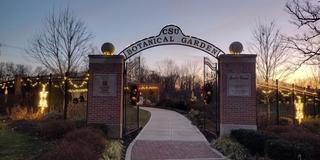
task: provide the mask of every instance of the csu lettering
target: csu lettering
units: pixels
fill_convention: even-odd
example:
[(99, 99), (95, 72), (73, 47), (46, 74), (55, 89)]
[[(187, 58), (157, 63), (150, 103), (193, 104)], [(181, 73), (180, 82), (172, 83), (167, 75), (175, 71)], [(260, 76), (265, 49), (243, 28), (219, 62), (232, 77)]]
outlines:
[(165, 28), (162, 30), (162, 34), (179, 34), (179, 29), (177, 28)]

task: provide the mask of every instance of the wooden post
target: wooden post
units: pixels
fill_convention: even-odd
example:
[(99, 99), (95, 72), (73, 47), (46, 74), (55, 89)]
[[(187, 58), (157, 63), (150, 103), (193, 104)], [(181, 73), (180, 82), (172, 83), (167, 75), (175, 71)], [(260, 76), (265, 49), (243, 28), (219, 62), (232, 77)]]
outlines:
[(293, 121), (295, 124), (295, 114), (296, 116), (295, 111), (295, 86), (296, 85), (292, 84), (292, 89), (291, 100), (293, 111)]
[(65, 99), (64, 108), (64, 119), (67, 119), (68, 105), (68, 100), (69, 102), (68, 96), (69, 98), (68, 91), (68, 72), (65, 73), (64, 82), (64, 93), (65, 91), (64, 96), (64, 101)]
[(52, 96), (52, 74), (49, 75), (48, 90), (48, 95), (49, 93), (48, 98), (48, 112), (50, 112), (52, 108), (51, 105), (52, 100), (51, 102)]
[(276, 102), (277, 100), (276, 105), (276, 122), (278, 126), (279, 124), (280, 119), (279, 106), (279, 87), (278, 78), (276, 81)]
[(316, 95), (314, 95), (313, 98), (313, 104), (314, 116), (316, 116), (317, 115), (316, 110)]

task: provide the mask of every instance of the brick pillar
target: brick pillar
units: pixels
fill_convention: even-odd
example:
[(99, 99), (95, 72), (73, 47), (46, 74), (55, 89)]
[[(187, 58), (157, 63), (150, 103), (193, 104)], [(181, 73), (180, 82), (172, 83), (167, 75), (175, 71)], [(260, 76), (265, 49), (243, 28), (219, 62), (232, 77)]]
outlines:
[(219, 69), (220, 73), (219, 77), (220, 89), (220, 135), (228, 135), (232, 129), (257, 129), (257, 123), (256, 116), (257, 112), (256, 97), (256, 55), (243, 54), (235, 55), (228, 54), (224, 55), (219, 55)]
[(123, 83), (124, 61), (124, 56), (119, 56), (89, 55), (89, 73), (90, 75), (88, 89), (88, 103), (87, 122), (90, 126), (90, 124), (105, 124), (108, 130), (108, 135), (112, 138), (122, 138), (122, 120), (123, 106), (122, 108), (123, 100)]

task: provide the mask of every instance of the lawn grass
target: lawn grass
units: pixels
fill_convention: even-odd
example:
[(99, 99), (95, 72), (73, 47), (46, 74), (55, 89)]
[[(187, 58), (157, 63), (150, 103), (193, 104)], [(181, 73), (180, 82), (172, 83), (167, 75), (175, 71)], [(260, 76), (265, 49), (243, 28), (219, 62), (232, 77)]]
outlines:
[[(126, 119), (127, 129), (129, 130), (136, 129), (137, 127), (137, 108), (130, 106), (128, 106), (126, 110)], [(147, 111), (140, 109), (139, 116), (139, 125), (140, 127), (144, 127), (149, 120), (151, 116), (151, 113)]]
[(6, 128), (3, 123), (0, 122), (0, 160), (31, 160), (38, 159), (41, 154), (52, 146), (49, 142), (45, 142), (37, 138), (22, 134), (18, 133), (17, 133)]

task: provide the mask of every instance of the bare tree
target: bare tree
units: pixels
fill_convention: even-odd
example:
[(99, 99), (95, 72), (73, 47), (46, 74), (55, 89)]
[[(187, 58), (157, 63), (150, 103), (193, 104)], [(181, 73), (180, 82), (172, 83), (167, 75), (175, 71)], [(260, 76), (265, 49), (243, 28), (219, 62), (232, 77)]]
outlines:
[(188, 88), (190, 91), (191, 92), (193, 90), (196, 83), (199, 79), (199, 74), (201, 69), (200, 64), (194, 61), (185, 61), (185, 63), (181, 66), (180, 71), (180, 78), (183, 83), (183, 84), (187, 84), (187, 87), (184, 88)]
[(0, 81), (3, 81), (10, 80), (14, 79), (16, 75), (25, 76), (26, 76), (30, 75), (31, 71), (31, 67), (20, 64), (15, 64), (12, 62), (0, 62)]
[(171, 96), (175, 93), (176, 89), (176, 85), (178, 81), (179, 77), (179, 69), (178, 65), (176, 65), (174, 61), (170, 59), (166, 59), (157, 63), (157, 72), (160, 73), (161, 77), (161, 84), (162, 88), (161, 89), (166, 92), (162, 92), (164, 93), (160, 95), (160, 97), (164, 97), (165, 99)]
[(41, 76), (48, 75), (48, 72), (45, 68), (38, 66), (32, 71), (31, 75), (34, 76), (39, 76), (37, 75)]
[(285, 43), (285, 39), (281, 36), (280, 29), (276, 25), (274, 21), (268, 23), (263, 23), (259, 22), (253, 32), (253, 41), (250, 43), (249, 52), (253, 54), (257, 54), (257, 66), (258, 74), (263, 81), (267, 83), (271, 80), (279, 79), (283, 79), (287, 77), (291, 72), (288, 61), (288, 57), (289, 55), (287, 51), (287, 44)]
[(57, 74), (63, 74), (67, 72), (72, 72), (77, 71), (82, 64), (86, 54), (89, 52), (89, 46), (88, 44), (92, 37), (92, 35), (88, 32), (84, 22), (83, 22), (70, 13), (69, 8), (62, 10), (60, 10), (58, 14), (54, 11), (45, 19), (44, 28), (42, 32), (36, 36), (31, 42), (29, 49), (27, 51), (33, 58), (47, 68), (51, 72)]
[[(259, 78), (263, 80), (267, 84), (271, 81), (277, 79), (283, 80), (285, 78), (291, 73), (290, 66), (288, 61), (289, 57), (287, 50), (287, 45), (285, 39), (281, 36), (280, 29), (276, 25), (274, 21), (267, 23), (263, 23), (259, 22), (253, 32), (253, 40), (250, 45), (249, 52), (253, 54), (257, 54), (257, 69)], [(271, 118), (271, 105), (270, 107), (271, 92), (266, 92), (264, 97), (267, 105), (267, 118), (270, 122)]]
[[(320, 65), (312, 65), (311, 67), (312, 75), (312, 80), (313, 86), (316, 86), (314, 87), (319, 88), (320, 86)], [(313, 62), (315, 64), (320, 64), (320, 56), (315, 58), (314, 57)], [(317, 61), (319, 62), (316, 62)]]
[(16, 64), (15, 67), (15, 75), (24, 76), (26, 76), (30, 74), (31, 72), (31, 67), (29, 66), (24, 65), (20, 64)]
[(306, 62), (315, 65), (320, 65), (319, 61), (315, 64), (313, 60), (320, 55), (320, 16), (320, 2), (317, 0), (291, 0), (286, 4), (285, 8), (287, 12), (291, 15), (291, 22), (298, 27), (300, 34), (287, 38), (290, 43), (290, 48), (291, 48), (299, 52), (301, 56), (300, 66)]

